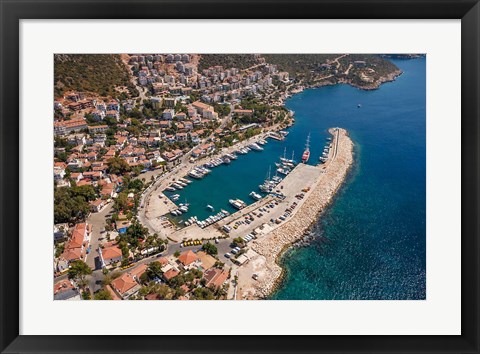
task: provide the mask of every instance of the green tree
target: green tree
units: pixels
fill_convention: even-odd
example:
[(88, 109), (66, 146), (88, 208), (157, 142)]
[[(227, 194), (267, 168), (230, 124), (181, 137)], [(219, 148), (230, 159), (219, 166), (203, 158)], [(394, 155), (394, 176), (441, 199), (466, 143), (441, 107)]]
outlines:
[(116, 174), (122, 174), (130, 171), (130, 167), (126, 161), (125, 159), (119, 157), (115, 157), (113, 158), (112, 158), (107, 161), (108, 165), (108, 169), (109, 173)]
[(161, 262), (155, 261), (149, 264), (147, 268), (146, 273), (149, 279), (152, 280), (156, 278), (156, 277), (161, 278), (163, 274), (162, 267), (160, 263)]
[(232, 243), (234, 247), (241, 245), (243, 245), (244, 241), (241, 237), (236, 237), (238, 238), (234, 238)]
[[(126, 192), (120, 192), (117, 197), (114, 201), (114, 208), (116, 211), (120, 211), (125, 210), (128, 208), (128, 196)], [(117, 218), (118, 220), (118, 216), (117, 214)]]
[(141, 179), (133, 179), (129, 181), (128, 186), (127, 188), (130, 190), (135, 190), (133, 191), (139, 192), (143, 190), (144, 184)]
[(208, 242), (208, 243), (203, 244), (202, 249), (207, 253), (210, 255), (214, 255), (218, 254), (218, 251), (216, 246), (215, 245)]
[(83, 220), (90, 210), (89, 203), (87, 203), (95, 198), (95, 189), (91, 186), (86, 185), (79, 187), (74, 186), (70, 188), (66, 187), (59, 188), (55, 188), (54, 193), (54, 223), (61, 223), (65, 222), (72, 223)]
[(125, 235), (126, 235), (128, 239), (127, 241), (131, 244), (137, 246), (138, 244), (138, 239), (145, 239), (148, 234), (148, 230), (147, 228), (142, 226), (137, 220), (134, 220), (132, 224), (128, 227)]
[(85, 279), (86, 276), (92, 274), (92, 271), (88, 265), (84, 262), (80, 260), (76, 260), (71, 263), (68, 271), (68, 275), (69, 279), (72, 279), (77, 282), (80, 286), (84, 286), (86, 284)]
[(209, 300), (214, 299), (214, 293), (208, 288), (200, 287), (202, 288), (196, 288), (193, 293), (193, 299), (198, 300)]
[(79, 196), (83, 197), (86, 201), (91, 201), (95, 199), (96, 195), (94, 187), (90, 185), (82, 185), (84, 186), (79, 186), (71, 187), (71, 191), (75, 197)]
[(163, 299), (169, 299), (173, 298), (173, 291), (168, 285), (164, 284), (159, 284), (161, 285), (156, 286), (154, 292), (159, 295), (160, 298)]
[(111, 295), (107, 290), (103, 289), (94, 294), (94, 299), (97, 300), (111, 300), (113, 299)]

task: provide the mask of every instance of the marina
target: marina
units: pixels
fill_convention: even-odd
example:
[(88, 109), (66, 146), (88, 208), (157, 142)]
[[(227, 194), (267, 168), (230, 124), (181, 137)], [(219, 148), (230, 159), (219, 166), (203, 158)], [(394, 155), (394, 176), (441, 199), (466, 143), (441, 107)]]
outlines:
[[(164, 189), (165, 197), (175, 203), (167, 216), (176, 227), (158, 230), (163, 232), (168, 231), (169, 238), (180, 242), (186, 239), (199, 239), (200, 235), (206, 236), (202, 233), (198, 233), (200, 229), (214, 235), (219, 232), (228, 232), (230, 237), (241, 236), (241, 232), (251, 231), (265, 224), (273, 222), (277, 226), (286, 220), (284, 208), (276, 208), (279, 204), (288, 208), (294, 208), (298, 204), (302, 203), (306, 192), (319, 179), (325, 167), (303, 164), (297, 165), (292, 150), (292, 158), (288, 160), (286, 147), (271, 144), (263, 144), (265, 150), (257, 150), (252, 146), (249, 152), (230, 165), (223, 163), (211, 169), (199, 165), (191, 170), (204, 175), (190, 184), (186, 184), (186, 188), (172, 192)], [(251, 169), (245, 171), (244, 166), (253, 164), (249, 157), (256, 162), (257, 152), (269, 151), (266, 147), (275, 147), (270, 152), (273, 164), (268, 166), (268, 172), (256, 192), (250, 183), (236, 184), (225, 178), (231, 173), (235, 175), (246, 173), (253, 173)], [(289, 172), (282, 177), (276, 172), (272, 176), (272, 167), (277, 163)], [(212, 187), (227, 184), (232, 189), (221, 189)], [(171, 184), (181, 186), (180, 182), (184, 182), (183, 177)], [(225, 199), (229, 195), (235, 195), (235, 198)], [(201, 194), (194, 194), (196, 187)], [(236, 193), (235, 188), (244, 192)], [(250, 181), (245, 178), (241, 181)], [(283, 154), (278, 154), (283, 149)], [(154, 224), (159, 224), (153, 219)], [(206, 183), (207, 187), (201, 186)], [(244, 196), (239, 198), (240, 194)]]
[[(289, 143), (289, 131), (281, 131), (274, 133), (283, 139), (279, 140), (272, 137), (272, 133), (265, 134), (265, 138), (258, 139), (254, 142), (243, 142), (229, 152), (212, 157), (190, 169), (186, 175), (177, 179), (164, 188), (163, 194), (158, 196), (163, 199), (162, 195), (174, 203), (164, 213), (177, 228), (183, 228), (194, 224), (202, 228), (206, 227), (223, 219), (229, 214), (261, 200), (270, 194), (282, 193), (280, 189), (276, 189), (283, 179), (291, 173), (297, 165), (294, 156), (294, 149)], [(314, 143), (316, 152), (321, 160), (318, 164), (326, 162), (328, 158), (328, 153), (325, 149), (325, 145), (331, 144), (331, 138), (329, 134), (318, 134)], [(180, 201), (187, 199), (190, 201), (187, 207), (181, 208)], [(263, 169), (268, 171), (263, 178), (258, 172)], [(310, 133), (306, 145), (309, 149)], [(151, 220), (154, 225), (156, 220)]]
[[(181, 197), (174, 203), (168, 198), (158, 198), (159, 202), (165, 203), (162, 208), (178, 209), (177, 203), (187, 198), (190, 204), (187, 213), (169, 217), (176, 227), (161, 229), (173, 240), (198, 239), (216, 237), (225, 237), (224, 226), (228, 228), (227, 237), (243, 237), (254, 231), (258, 232), (257, 238), (251, 242), (252, 246), (258, 254), (274, 251), (281, 242), (277, 240), (264, 249), (255, 246), (262, 242), (262, 235), (267, 235), (280, 226), (288, 222), (294, 213), (299, 213), (301, 206), (312, 192), (312, 186), (305, 185), (292, 196), (285, 189), (294, 182), (303, 183), (298, 173), (307, 171), (311, 168), (320, 174), (318, 180), (331, 181), (326, 178), (331, 161), (336, 155), (336, 147), (335, 136), (328, 133), (327, 126), (333, 126), (340, 121), (337, 116), (326, 116), (317, 124), (313, 112), (308, 120), (302, 112), (308, 109), (312, 112), (320, 105), (316, 102), (315, 106), (295, 107), (298, 116), (295, 124), (285, 132), (267, 132), (261, 139), (266, 140), (267, 144), (261, 144), (259, 139), (256, 144), (264, 150), (256, 150), (251, 146), (252, 142), (243, 142), (220, 154), (206, 159), (202, 165), (189, 169), (195, 176), (192, 183), (180, 190), (170, 191), (164, 188), (166, 197), (178, 193)], [(262, 290), (256, 288), (245, 278), (245, 287), (250, 287), (252, 296), (264, 296), (272, 291), (281, 269), (273, 258), (269, 264), (258, 265), (254, 270), (263, 285), (265, 274), (270, 274), (271, 281), (265, 281), (267, 287)], [(371, 104), (367, 105), (366, 100), (362, 99), (365, 107), (359, 111), (354, 104), (348, 118), (343, 118), (350, 126), (354, 126), (353, 133), (361, 135), (364, 122), (359, 120), (356, 115), (371, 115), (370, 111)], [(365, 95), (362, 91), (358, 92), (349, 87), (338, 86), (321, 88), (328, 91), (345, 90), (360, 95)], [(378, 143), (376, 138), (382, 135), (377, 130), (373, 129), (376, 133), (366, 142), (362, 140), (364, 146)], [(241, 199), (247, 205), (239, 210), (228, 201)], [(283, 238), (288, 244), (304, 237), (303, 233), (292, 238)], [(152, 225), (161, 227), (160, 214), (156, 218), (151, 216)], [(317, 97), (316, 90), (307, 90), (300, 95), (309, 95)], [(404, 145), (406, 136), (401, 134), (403, 140), (394, 139), (397, 145)], [(300, 164), (294, 159), (294, 151), (300, 151)], [(275, 293), (271, 296), (291, 296), (283, 293)], [(225, 163), (222, 156), (227, 156), (231, 163)], [(218, 214), (220, 210), (227, 211), (230, 215)], [(336, 112), (339, 104), (332, 106), (332, 112)], [(252, 192), (261, 195), (260, 199), (254, 198)], [(226, 153), (234, 153), (237, 159), (233, 159)], [(374, 93), (381, 95), (386, 89), (382, 89)], [(315, 216), (308, 222), (309, 226), (316, 220)], [(305, 101), (293, 101), (303, 105)], [(203, 165), (212, 162), (212, 167)], [(332, 196), (335, 189), (329, 189)], [(299, 100), (298, 95), (291, 100)], [(387, 151), (392, 145), (382, 149)], [(391, 166), (389, 170), (399, 170)], [(402, 171), (397, 171), (398, 175), (403, 175)], [(306, 150), (308, 158), (304, 159)], [(403, 194), (408, 190), (402, 188)], [(298, 252), (303, 252), (301, 246)], [(350, 233), (357, 233), (352, 229)], [(316, 240), (309, 236), (309, 240)]]
[[(406, 54), (399, 55), (347, 54), (266, 54), (219, 54), (111, 54), (106, 61), (95, 60), (101, 72), (110, 70), (113, 59), (125, 63), (130, 81), (120, 96), (88, 81), (99, 78), (65, 76), (66, 72), (85, 64), (71, 55), (54, 56), (61, 73), (55, 90), (54, 141), (54, 276), (58, 279), (53, 292), (78, 286), (78, 298), (150, 300), (263, 299), (290, 300), (426, 300), (426, 280), (426, 55)], [(73, 260), (83, 261), (93, 271), (80, 280), (72, 272)], [(62, 66), (70, 60), (76, 65), (69, 70)], [(94, 92), (78, 90), (91, 85)], [(128, 76), (116, 75), (126, 82)], [(109, 279), (108, 273), (120, 275)]]

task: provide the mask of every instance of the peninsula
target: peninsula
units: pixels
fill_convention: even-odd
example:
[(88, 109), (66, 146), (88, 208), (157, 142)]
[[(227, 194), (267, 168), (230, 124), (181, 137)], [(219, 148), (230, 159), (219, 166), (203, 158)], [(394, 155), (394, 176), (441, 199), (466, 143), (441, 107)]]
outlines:
[[(243, 196), (230, 196), (228, 189), (220, 201), (200, 204), (185, 193), (221, 171), (216, 167), (234, 165), (248, 154), (264, 154), (270, 146), (288, 139), (288, 128), (295, 124), (295, 114), (284, 107), (285, 99), (307, 88), (344, 83), (366, 90), (378, 88), (381, 83), (393, 80), (402, 73), (395, 65), (380, 56), (343, 54), (315, 55), (272, 55), (250, 54), (233, 55), (167, 54), (76, 55), (64, 54), (55, 56), (55, 100), (54, 105), (55, 161), (54, 170), (55, 192), (54, 238), (55, 298), (108, 299), (262, 299), (267, 297), (281, 280), (282, 270), (277, 261), (290, 245), (301, 239), (332, 199), (346, 177), (353, 160), (353, 143), (345, 129), (331, 127), (320, 156), (310, 156), (308, 134), (305, 150), (297, 158), (286, 156), (286, 150), (260, 185), (256, 185)], [(258, 170), (253, 169), (247, 179), (258, 178)], [(314, 138), (317, 145), (320, 138), (317, 132)]]
[(317, 176), (311, 184), (305, 194), (305, 199), (287, 222), (281, 225), (253, 243), (252, 249), (260, 255), (252, 261), (251, 271), (256, 274), (257, 282), (252, 282), (250, 278), (243, 276), (239, 277), (239, 287), (246, 298), (263, 298), (269, 295), (281, 279), (282, 270), (278, 262), (283, 252), (293, 243), (302, 239), (311, 227), (318, 219), (319, 215), (331, 201), (337, 191), (342, 185), (353, 162), (353, 143), (346, 130), (339, 128), (333, 128), (328, 131), (333, 135), (333, 148), (330, 158), (326, 164), (314, 167), (308, 166), (298, 166), (303, 169), (319, 169)]

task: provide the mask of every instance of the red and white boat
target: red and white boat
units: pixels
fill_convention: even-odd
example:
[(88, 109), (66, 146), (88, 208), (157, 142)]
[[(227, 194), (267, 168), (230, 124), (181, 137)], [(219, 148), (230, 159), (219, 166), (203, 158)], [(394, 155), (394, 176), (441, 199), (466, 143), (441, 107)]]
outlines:
[(305, 149), (302, 156), (302, 161), (303, 163), (307, 163), (309, 159), (310, 155), (309, 145), (310, 141), (310, 133), (307, 138), (306, 145), (305, 144)]

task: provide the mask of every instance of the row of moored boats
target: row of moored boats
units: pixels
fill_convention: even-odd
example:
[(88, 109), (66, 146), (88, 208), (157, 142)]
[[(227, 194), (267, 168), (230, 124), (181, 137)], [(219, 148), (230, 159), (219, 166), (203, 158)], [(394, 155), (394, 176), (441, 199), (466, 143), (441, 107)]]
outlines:
[(217, 222), (230, 215), (228, 211), (221, 209), (221, 211), (214, 215), (210, 216), (204, 220), (200, 220), (195, 216), (189, 218), (185, 223), (186, 226), (189, 226), (193, 224), (197, 224), (199, 227), (204, 228), (212, 224)]
[[(178, 216), (188, 212), (189, 203), (180, 203), (179, 206), (179, 208), (171, 211), (171, 215), (176, 216)], [(178, 195), (179, 194), (175, 195), (178, 196)], [(178, 200), (178, 197), (177, 198)]]
[(319, 158), (319, 160), (321, 163), (325, 163), (328, 159), (330, 151), (332, 147), (332, 139), (330, 136), (328, 139), (327, 137), (327, 142), (323, 150), (322, 154)]
[(178, 180), (172, 183), (167, 187), (165, 189), (169, 191), (173, 191), (180, 190), (187, 186), (189, 184), (193, 182), (185, 178), (179, 178)]

